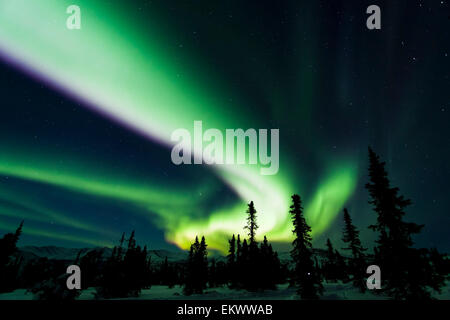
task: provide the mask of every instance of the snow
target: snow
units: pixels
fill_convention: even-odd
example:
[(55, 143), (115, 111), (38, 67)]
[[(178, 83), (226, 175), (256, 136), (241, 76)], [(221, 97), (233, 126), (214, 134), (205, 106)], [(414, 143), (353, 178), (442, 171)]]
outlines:
[[(278, 290), (267, 290), (263, 292), (249, 292), (245, 290), (232, 290), (226, 287), (212, 288), (207, 289), (204, 294), (197, 294), (185, 297), (182, 293), (182, 287), (176, 286), (172, 288), (165, 286), (157, 285), (153, 286), (149, 289), (142, 290), (141, 295), (137, 298), (129, 298), (129, 300), (226, 300), (293, 300), (297, 299), (295, 288), (289, 288), (288, 284), (278, 285)], [(349, 283), (324, 283), (324, 293), (321, 299), (326, 300), (385, 300), (387, 297), (373, 293), (373, 291), (367, 290), (366, 293), (361, 293)], [(26, 293), (26, 289), (19, 289), (9, 293), (0, 294), (0, 300), (32, 300), (34, 296), (30, 293)], [(94, 299), (95, 288), (89, 288), (82, 291), (79, 300), (90, 300)], [(436, 299), (450, 300), (450, 285), (447, 285), (442, 291), (441, 295), (435, 295)]]

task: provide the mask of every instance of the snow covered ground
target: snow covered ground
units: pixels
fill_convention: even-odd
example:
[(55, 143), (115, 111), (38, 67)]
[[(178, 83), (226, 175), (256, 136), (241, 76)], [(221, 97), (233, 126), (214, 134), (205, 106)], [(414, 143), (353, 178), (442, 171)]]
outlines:
[[(202, 295), (183, 296), (181, 287), (177, 286), (170, 288), (166, 286), (152, 286), (152, 289), (143, 290), (139, 298), (129, 298), (133, 300), (137, 299), (142, 300), (175, 300), (179, 299), (198, 300), (290, 300), (297, 299), (294, 288), (289, 288), (287, 284), (277, 286), (279, 290), (269, 290), (262, 292), (250, 292), (243, 290), (232, 290), (226, 287), (209, 289)], [(377, 295), (368, 290), (365, 294), (361, 293), (349, 283), (324, 283), (324, 293), (321, 299), (326, 300), (383, 300), (387, 299), (385, 296)], [(30, 293), (26, 293), (26, 289), (20, 289), (10, 293), (0, 294), (0, 300), (32, 300), (34, 296)], [(82, 291), (79, 300), (92, 300), (94, 297), (95, 288), (89, 288)], [(450, 300), (450, 284), (442, 290), (442, 294), (434, 296), (439, 299)]]

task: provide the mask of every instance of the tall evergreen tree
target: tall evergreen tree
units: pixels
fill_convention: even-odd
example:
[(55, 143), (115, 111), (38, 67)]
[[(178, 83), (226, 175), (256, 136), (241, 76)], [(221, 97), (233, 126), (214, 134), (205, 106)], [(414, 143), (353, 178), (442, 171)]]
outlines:
[[(140, 295), (141, 290), (150, 286), (150, 279), (151, 273), (147, 251), (146, 247), (142, 248), (136, 244), (135, 233), (133, 230), (129, 239), (126, 241), (123, 233), (119, 246), (114, 248), (112, 256), (105, 262), (98, 280), (98, 285), (96, 289), (96, 297), (101, 298), (136, 297)], [(128, 243), (127, 247), (123, 248), (124, 241)]]
[(17, 247), (17, 243), (19, 239), (22, 232), (23, 224), (23, 220), (17, 229), (16, 229), (15, 233), (8, 233), (3, 236), (0, 240), (0, 292), (6, 292), (13, 291), (17, 285), (17, 278), (20, 265), (22, 261), (21, 257), (13, 258), (14, 254), (18, 251)]
[(19, 239), (22, 233), (22, 232), (24, 221), (22, 220), (14, 235), (15, 240), (16, 244)]
[[(76, 264), (79, 265), (81, 270), (82, 270), (81, 285), (82, 288), (97, 287), (98, 285), (98, 279), (100, 276), (101, 267), (103, 263), (103, 259), (104, 249), (95, 250), (88, 251), (85, 255), (78, 259)], [(79, 253), (80, 255), (81, 249)]]
[(344, 208), (344, 219), (343, 242), (347, 244), (347, 247), (343, 250), (350, 250), (352, 255), (351, 259), (349, 261), (349, 272), (353, 277), (353, 284), (363, 292), (365, 291), (366, 287), (365, 281), (367, 264), (364, 252), (366, 249), (362, 245), (359, 236), (359, 232), (353, 224), (351, 217), (346, 208)]
[(160, 267), (155, 277), (158, 284), (164, 285), (168, 285), (169, 287), (173, 287), (174, 283), (174, 273), (168, 261), (168, 257), (166, 256), (163, 263), (161, 263)]
[(282, 280), (281, 268), (281, 264), (277, 253), (273, 250), (272, 246), (268, 241), (266, 236), (264, 236), (264, 239), (260, 246), (259, 255), (259, 261), (258, 265), (261, 267), (257, 269), (256, 275), (257, 275), (256, 283), (259, 284), (259, 289), (276, 289), (276, 284)]
[(405, 210), (412, 202), (399, 194), (399, 188), (391, 187), (387, 172), (385, 168), (385, 164), (373, 150), (369, 147), (369, 174), (370, 182), (365, 185), (371, 197), (369, 202), (377, 214), (377, 222), (369, 227), (380, 234), (377, 243), (375, 260), (382, 270), (383, 278), (382, 287), (393, 299), (417, 299), (430, 298), (430, 293), (426, 288), (432, 288), (435, 284), (427, 274), (430, 263), (422, 250), (413, 248), (412, 236), (420, 232), (423, 226), (403, 221)]
[(242, 247), (241, 243), (240, 234), (238, 234), (236, 244), (236, 262), (238, 262), (240, 260), (242, 251)]
[(125, 232), (123, 232), (121, 238), (119, 242), (119, 245), (117, 249), (116, 248), (115, 246), (116, 251), (115, 253), (117, 254), (117, 258), (121, 259), (122, 258), (123, 250), (124, 250), (123, 247), (125, 240)]
[(335, 250), (335, 270), (337, 279), (341, 280), (345, 282), (348, 282), (349, 278), (348, 273), (348, 268), (346, 262), (344, 258), (339, 252), (338, 250)]
[(264, 257), (269, 257), (270, 255), (270, 250), (272, 250), (272, 248), (270, 244), (269, 244), (266, 236), (265, 235), (263, 241), (260, 246), (261, 255)]
[(205, 237), (203, 237), (200, 243), (197, 236), (195, 242), (191, 245), (189, 255), (187, 266), (185, 281), (184, 293), (188, 295), (195, 293), (201, 294), (207, 285), (208, 279), (207, 245), (206, 242)]
[(341, 280), (347, 283), (348, 279), (348, 271), (347, 266), (344, 259), (340, 253), (333, 246), (330, 239), (327, 239), (326, 245), (327, 249), (326, 252), (326, 258), (324, 263), (322, 267), (322, 273), (326, 280), (334, 282), (338, 280)]
[(256, 242), (255, 238), (256, 230), (257, 230), (259, 226), (257, 225), (256, 218), (256, 214), (257, 212), (254, 206), (254, 204), (252, 200), (248, 205), (247, 213), (248, 215), (247, 220), (247, 224), (244, 228), (248, 229), (249, 241), (248, 245), (251, 247), (255, 246)]
[(228, 264), (230, 268), (233, 266), (234, 266), (236, 259), (236, 241), (235, 236), (233, 233), (232, 239), (229, 240), (229, 253), (227, 257)]
[(328, 238), (326, 243), (327, 249), (327, 258), (330, 263), (334, 264), (335, 258), (335, 251), (332, 244), (330, 239)]
[(240, 257), (241, 263), (247, 263), (249, 256), (249, 247), (247, 241), (247, 239), (244, 239), (242, 244)]
[(295, 264), (294, 276), (292, 280), (293, 284), (297, 286), (297, 291), (302, 299), (317, 299), (323, 290), (319, 275), (314, 265), (312, 254), (311, 234), (311, 227), (307, 224), (303, 215), (303, 211), (301, 199), (299, 195), (294, 194), (292, 197), (292, 204), (289, 211), (291, 215), (294, 227), (293, 231), (295, 238), (293, 242), (293, 248), (291, 251), (291, 256)]
[(196, 236), (194, 244), (191, 244), (186, 268), (186, 273), (184, 287), (183, 291), (185, 295), (190, 295), (195, 292), (196, 282), (196, 253), (199, 247), (198, 236)]
[(202, 276), (200, 281), (202, 289), (205, 289), (207, 284), (208, 274), (208, 263), (207, 256), (208, 254), (206, 241), (204, 236), (202, 236), (200, 247), (198, 254), (199, 264), (199, 269), (200, 273), (204, 276)]
[(244, 288), (248, 289), (248, 284), (251, 271), (249, 266), (250, 262), (249, 257), (249, 246), (247, 240), (248, 239), (244, 239), (240, 250), (239, 261), (237, 267), (237, 278), (238, 286)]
[(237, 266), (236, 241), (235, 236), (233, 233), (232, 239), (229, 240), (229, 249), (228, 251), (229, 253), (227, 257), (227, 271), (228, 279), (230, 283), (230, 286), (233, 287), (236, 285), (236, 264)]
[(323, 272), (324, 276), (327, 281), (334, 281), (334, 283), (337, 279), (337, 273), (336, 275), (337, 267), (336, 254), (335, 249), (334, 249), (330, 239), (328, 237), (326, 244), (327, 249), (326, 252), (326, 258), (325, 262), (323, 266)]

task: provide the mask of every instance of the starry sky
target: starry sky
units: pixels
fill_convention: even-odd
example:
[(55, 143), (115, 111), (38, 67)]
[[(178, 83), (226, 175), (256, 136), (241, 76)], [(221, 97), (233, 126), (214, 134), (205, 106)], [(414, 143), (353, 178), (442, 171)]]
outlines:
[[(258, 212), (259, 240), (265, 235), (280, 248), (287, 248), (293, 236), (288, 212), (291, 193), (299, 193), (303, 199), (306, 219), (313, 229), (314, 246), (322, 247), (328, 237), (341, 248), (342, 208), (347, 207), (361, 231), (363, 243), (370, 248), (376, 236), (366, 227), (376, 219), (367, 202), (367, 146), (372, 146), (386, 162), (392, 183), (414, 202), (407, 210), (407, 220), (425, 224), (425, 230), (415, 238), (417, 245), (450, 250), (449, 221), (450, 90), (449, 1), (254, 1), (42, 0), (0, 0), (0, 233), (14, 230), (21, 220), (26, 220), (20, 245), (54, 245), (71, 247), (115, 245), (122, 232), (136, 231), (138, 240), (153, 248), (186, 249), (196, 235), (205, 235), (210, 249), (226, 250), (226, 239), (233, 233), (244, 233), (246, 203), (253, 201)], [(280, 130), (280, 167), (276, 176), (259, 175), (259, 165), (174, 165), (171, 161), (171, 133), (178, 128), (193, 129), (194, 120), (202, 120), (204, 128), (276, 128)], [(73, 3), (81, 7), (81, 30), (68, 30), (66, 8)], [(373, 3), (381, 7), (381, 30), (368, 30), (366, 8)]]

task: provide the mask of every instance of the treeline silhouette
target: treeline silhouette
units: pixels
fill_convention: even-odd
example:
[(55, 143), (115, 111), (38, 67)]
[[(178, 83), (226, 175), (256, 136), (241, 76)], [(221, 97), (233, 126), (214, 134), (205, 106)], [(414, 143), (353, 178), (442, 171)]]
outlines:
[[(318, 299), (324, 292), (324, 282), (350, 282), (362, 292), (366, 292), (367, 266), (374, 264), (382, 269), (382, 289), (373, 292), (377, 294), (384, 294), (394, 299), (431, 299), (432, 291), (439, 292), (448, 280), (450, 266), (447, 254), (440, 253), (435, 249), (415, 248), (411, 236), (420, 232), (423, 226), (404, 221), (405, 208), (412, 202), (399, 194), (399, 189), (391, 186), (384, 163), (369, 147), (369, 181), (366, 185), (377, 220), (369, 228), (378, 234), (378, 238), (373, 249), (373, 254), (369, 254), (361, 242), (358, 228), (354, 225), (348, 209), (343, 210), (344, 227), (342, 236), (343, 248), (348, 254), (342, 255), (327, 238), (323, 254), (312, 246), (311, 229), (304, 215), (301, 196), (292, 194), (289, 212), (292, 221), (294, 238), (290, 254), (291, 260), (283, 263), (265, 235), (262, 242), (257, 241), (258, 222), (256, 206), (251, 200), (247, 209), (246, 238), (233, 234), (228, 241), (228, 253), (225, 259), (208, 259), (207, 243), (205, 237), (196, 237), (190, 247), (187, 260), (169, 262), (167, 256), (162, 263), (152, 263), (148, 248), (137, 245), (134, 230), (128, 238), (123, 234), (118, 245), (113, 248), (111, 256), (105, 259), (102, 250), (93, 250), (83, 255), (79, 254), (71, 264), (78, 264), (82, 271), (82, 288), (95, 288), (95, 298), (104, 299), (139, 296), (142, 289), (149, 289), (152, 285), (181, 286), (185, 295), (202, 294), (209, 288), (226, 286), (231, 289), (253, 291), (276, 290), (278, 284), (287, 283), (296, 290), (300, 299)], [(53, 261), (46, 258), (34, 259), (24, 264), (16, 246), (22, 231), (23, 221), (14, 233), (7, 233), (0, 241), (0, 292), (8, 292), (18, 288), (27, 288), (39, 299), (74, 299), (80, 294), (79, 290), (67, 290), (65, 269), (68, 262)]]

